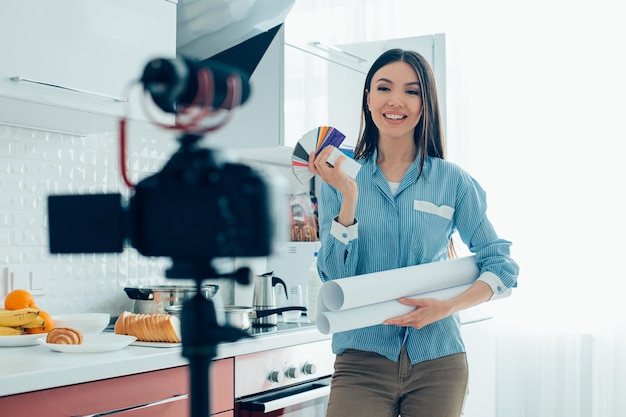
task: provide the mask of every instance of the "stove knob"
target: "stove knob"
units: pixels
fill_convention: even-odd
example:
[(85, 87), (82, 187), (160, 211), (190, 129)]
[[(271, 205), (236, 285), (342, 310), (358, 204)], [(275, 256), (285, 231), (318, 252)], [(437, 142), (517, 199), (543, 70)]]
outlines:
[(310, 362), (306, 362), (303, 366), (302, 371), (305, 375), (313, 375), (317, 372), (317, 368), (315, 364)]
[(280, 383), (282, 380), (283, 374), (279, 371), (275, 369), (272, 369), (269, 374), (268, 376), (268, 380), (272, 383)]
[(297, 367), (292, 365), (293, 366), (289, 366), (287, 370), (285, 372), (285, 376), (289, 379), (295, 379), (299, 377), (299, 371)]

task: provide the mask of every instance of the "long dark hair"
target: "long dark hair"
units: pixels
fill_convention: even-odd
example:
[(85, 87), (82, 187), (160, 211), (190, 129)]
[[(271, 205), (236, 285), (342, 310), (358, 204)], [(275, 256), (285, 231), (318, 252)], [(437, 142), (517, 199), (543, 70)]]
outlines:
[(388, 64), (399, 61), (404, 61), (413, 67), (416, 72), (422, 95), (423, 114), (414, 131), (414, 141), (417, 147), (420, 160), (420, 176), (422, 171), (426, 155), (444, 159), (444, 141), (442, 123), (436, 86), (434, 75), (431, 67), (424, 57), (416, 52), (399, 49), (391, 49), (380, 55), (372, 65), (366, 77), (363, 92), (360, 134), (355, 149), (355, 159), (368, 158), (373, 154), (378, 144), (379, 132), (373, 120), (367, 105), (367, 96), (371, 88), (372, 78), (378, 70)]

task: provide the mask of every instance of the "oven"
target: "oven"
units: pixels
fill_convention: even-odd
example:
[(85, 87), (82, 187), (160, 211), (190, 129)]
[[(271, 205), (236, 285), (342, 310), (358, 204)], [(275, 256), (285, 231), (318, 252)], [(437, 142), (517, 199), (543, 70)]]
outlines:
[(264, 416), (305, 417), (317, 417), (325, 415), (330, 389), (330, 381), (334, 366), (334, 355), (331, 350), (331, 340), (324, 340), (260, 352), (235, 357), (235, 417), (260, 417)]

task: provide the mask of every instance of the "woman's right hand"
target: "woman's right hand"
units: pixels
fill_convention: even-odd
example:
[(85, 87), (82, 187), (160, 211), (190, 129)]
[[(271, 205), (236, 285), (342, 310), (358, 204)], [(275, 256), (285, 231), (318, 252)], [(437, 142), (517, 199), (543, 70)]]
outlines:
[(343, 200), (340, 211), (337, 216), (338, 222), (347, 227), (355, 223), (355, 215), (358, 196), (358, 189), (356, 181), (347, 175), (341, 168), (341, 164), (347, 157), (343, 154), (338, 157), (333, 166), (327, 162), (329, 157), (333, 150), (333, 146), (328, 146), (321, 151), (317, 157), (312, 151), (309, 157), (309, 168), (314, 174), (318, 175), (327, 183), (339, 191), (343, 196)]
[(310, 153), (308, 162), (309, 168), (313, 173), (320, 176), (322, 180), (335, 188), (344, 195), (344, 198), (352, 198), (356, 199), (357, 193), (357, 187), (356, 182), (341, 169), (341, 164), (347, 157), (342, 154), (334, 161), (334, 166), (328, 163), (328, 159), (334, 148), (333, 146), (327, 146), (315, 157), (315, 151)]

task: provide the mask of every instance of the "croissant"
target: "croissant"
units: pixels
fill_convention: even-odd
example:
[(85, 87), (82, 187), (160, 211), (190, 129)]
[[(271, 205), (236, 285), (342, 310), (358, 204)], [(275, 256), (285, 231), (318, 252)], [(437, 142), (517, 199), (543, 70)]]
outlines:
[(135, 336), (139, 341), (150, 342), (160, 342), (177, 343), (181, 342), (180, 331), (180, 320), (175, 316), (168, 314), (137, 314), (124, 311), (115, 322), (114, 329), (115, 334), (123, 334)]
[(67, 344), (78, 345), (82, 344), (83, 336), (81, 332), (75, 329), (69, 328), (53, 328), (48, 334), (46, 338), (46, 343), (57, 344)]

